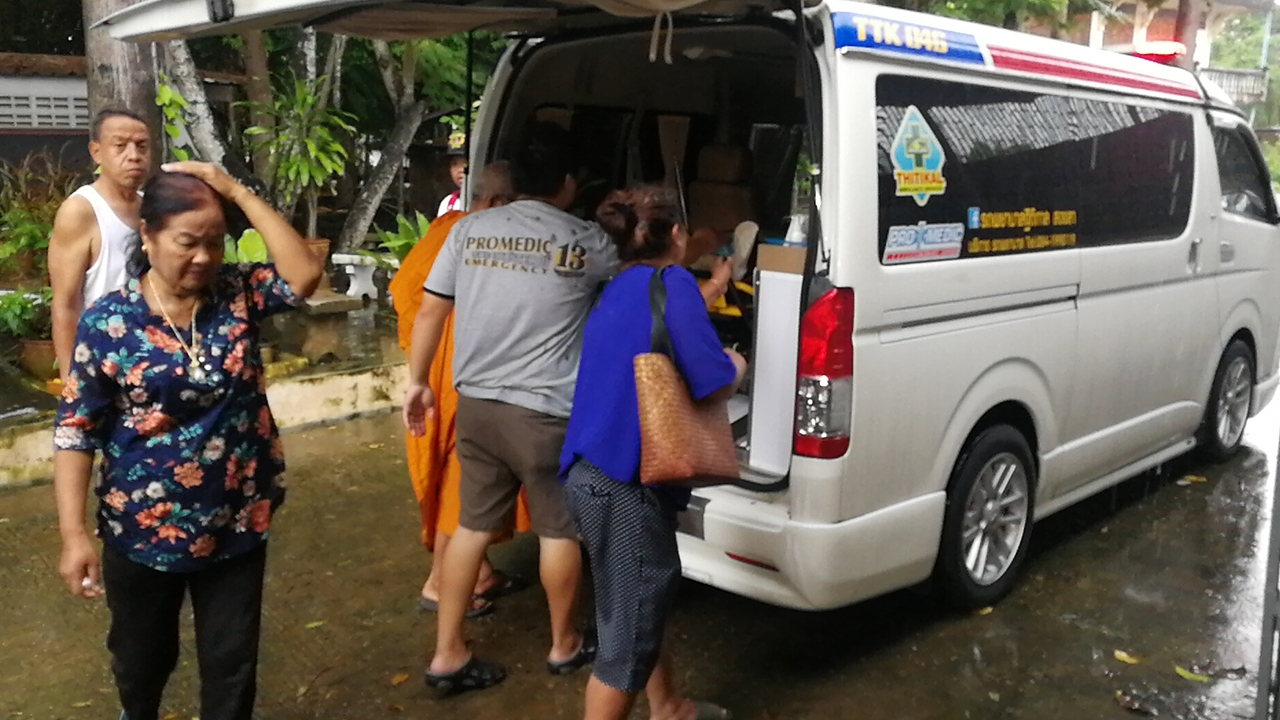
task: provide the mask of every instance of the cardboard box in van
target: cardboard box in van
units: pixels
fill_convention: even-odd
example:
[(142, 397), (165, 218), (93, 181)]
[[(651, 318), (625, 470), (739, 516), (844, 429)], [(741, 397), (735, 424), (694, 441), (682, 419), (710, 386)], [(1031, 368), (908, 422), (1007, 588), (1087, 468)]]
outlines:
[(758, 249), (757, 265), (758, 269), (795, 274), (803, 274), (806, 254), (805, 248), (779, 245), (761, 244)]

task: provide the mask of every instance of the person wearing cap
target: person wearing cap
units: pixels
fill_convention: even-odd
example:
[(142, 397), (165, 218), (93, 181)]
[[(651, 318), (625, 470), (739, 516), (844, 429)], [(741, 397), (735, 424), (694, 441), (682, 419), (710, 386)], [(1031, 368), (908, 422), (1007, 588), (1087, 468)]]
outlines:
[(465, 133), (455, 132), (449, 136), (447, 155), (449, 159), (449, 173), (456, 189), (442, 200), (438, 209), (437, 218), (451, 212), (463, 210), (463, 206), (461, 190), (466, 176), (467, 161), (465, 148), (466, 140)]

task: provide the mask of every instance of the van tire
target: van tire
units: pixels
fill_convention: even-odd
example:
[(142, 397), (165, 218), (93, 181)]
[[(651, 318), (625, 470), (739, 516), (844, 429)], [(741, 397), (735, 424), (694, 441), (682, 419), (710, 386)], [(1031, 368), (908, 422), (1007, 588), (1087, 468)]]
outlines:
[(934, 574), (943, 598), (950, 605), (965, 611), (990, 606), (1008, 594), (1016, 580), (1028, 550), (1034, 514), (1036, 467), (1030, 446), (1021, 432), (1009, 425), (999, 424), (984, 429), (971, 438), (959, 457), (950, 481), (939, 552)]
[(1199, 448), (1206, 457), (1218, 463), (1231, 458), (1242, 444), (1251, 405), (1255, 372), (1252, 354), (1247, 344), (1240, 340), (1233, 340), (1227, 347), (1218, 365), (1206, 406), (1204, 420), (1197, 437)]

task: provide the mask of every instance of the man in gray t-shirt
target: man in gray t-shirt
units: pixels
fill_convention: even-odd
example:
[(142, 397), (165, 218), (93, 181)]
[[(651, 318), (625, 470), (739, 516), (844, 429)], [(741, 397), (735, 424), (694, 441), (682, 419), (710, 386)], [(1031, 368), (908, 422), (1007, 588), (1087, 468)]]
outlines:
[(500, 401), (559, 418), (569, 418), (581, 347), (582, 330), (598, 286), (610, 277), (617, 259), (613, 246), (598, 225), (580, 220), (542, 200), (523, 199), (499, 208), (471, 215), (456, 222), (424, 286), (427, 292), (456, 304), (455, 328), (454, 383), (460, 394), (470, 398)]
[(552, 675), (568, 674), (594, 659), (595, 642), (576, 631), (572, 615), (581, 578), (581, 553), (558, 479), (558, 458), (571, 408), (581, 347), (581, 334), (598, 286), (612, 274), (616, 260), (612, 246), (600, 228), (566, 214), (576, 192), (567, 133), (553, 125), (535, 124), (528, 130), (527, 143), (512, 164), (512, 185), (520, 199), (506, 206), (469, 215), (453, 227), (424, 285), (424, 300), (414, 323), (404, 417), (412, 434), (421, 436), (436, 401), (426, 379), (447, 316), (454, 311), (453, 379), (459, 395), (455, 424), (457, 455), (461, 466), (459, 528), (443, 553), (436, 650), (425, 678), (429, 685), (452, 691), (487, 688), (505, 679), (505, 669), (470, 655), (462, 627), (485, 550), (509, 525), (521, 486), (525, 489), (531, 524), (540, 541), (540, 577), (548, 599), (553, 640), (546, 667)]

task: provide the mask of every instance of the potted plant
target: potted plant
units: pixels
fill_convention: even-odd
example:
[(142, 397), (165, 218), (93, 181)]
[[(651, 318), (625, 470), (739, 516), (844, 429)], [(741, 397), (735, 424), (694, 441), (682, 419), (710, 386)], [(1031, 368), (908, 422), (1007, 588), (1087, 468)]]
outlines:
[[(409, 252), (426, 233), (431, 220), (418, 211), (413, 219), (401, 215), (397, 217), (397, 228), (395, 232), (389, 232), (379, 228), (375, 228), (376, 235), (381, 241), (380, 247), (387, 251), (399, 261), (403, 261)], [(378, 259), (382, 259), (378, 254), (369, 252), (362, 252)]]
[(329, 106), (319, 95), (319, 89), (326, 84), (326, 77), (321, 77), (312, 82), (296, 80), (291, 88), (277, 95), (270, 107), (256, 107), (259, 111), (272, 116), (275, 122), (272, 127), (256, 126), (244, 130), (253, 151), (264, 153), (271, 158), (272, 166), (269, 172), (271, 189), (280, 206), (290, 208), (300, 199), (305, 201), (307, 214), (306, 237), (315, 243), (319, 194), (328, 188), (333, 178), (344, 174), (348, 152), (337, 138), (344, 133), (355, 133), (355, 128), (347, 121), (353, 116)]
[(0, 272), (13, 287), (39, 287), (47, 282), (46, 256), (54, 218), (59, 207), (80, 181), (77, 174), (62, 168), (57, 158), (47, 153), (32, 153), (23, 162), (16, 164), (0, 163)]
[(50, 380), (57, 377), (56, 358), (51, 337), (51, 289), (45, 286), (40, 292), (31, 294), (19, 292), (13, 292), (0, 297), (0, 330), (18, 339), (21, 344), (20, 363), (29, 373), (41, 380)]

